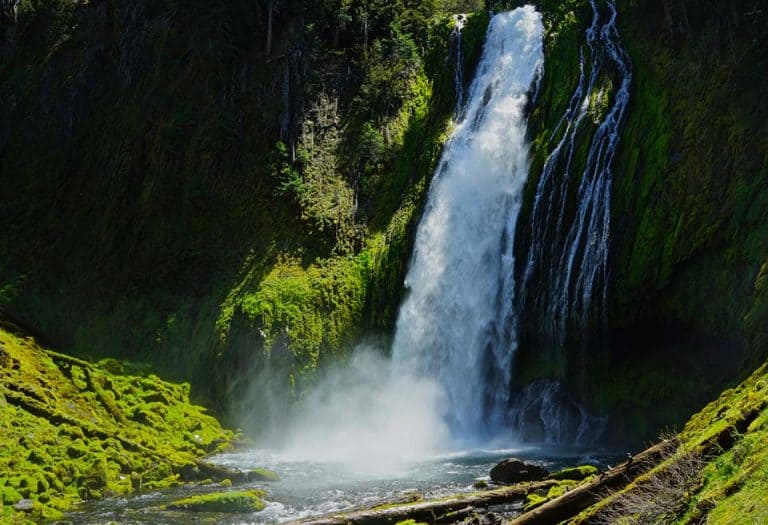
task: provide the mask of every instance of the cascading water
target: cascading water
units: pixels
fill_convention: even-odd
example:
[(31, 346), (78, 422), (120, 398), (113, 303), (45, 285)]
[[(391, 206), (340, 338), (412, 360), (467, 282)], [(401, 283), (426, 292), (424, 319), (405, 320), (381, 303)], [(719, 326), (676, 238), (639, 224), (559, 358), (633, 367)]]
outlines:
[[(627, 109), (632, 73), (629, 57), (621, 46), (616, 24), (617, 12), (613, 0), (606, 1), (607, 14), (600, 13), (595, 0), (590, 0), (593, 13), (592, 22), (586, 33), (587, 50), (581, 49), (580, 77), (567, 109), (550, 138), (551, 150), (538, 181), (530, 222), (530, 244), (521, 280), (520, 309), (528, 315), (528, 325), (557, 346), (562, 346), (568, 333), (578, 332), (589, 327), (590, 321), (603, 321), (606, 298), (610, 225), (610, 202), (612, 179), (612, 166), (620, 136), (619, 129)], [(596, 126), (580, 177), (575, 173), (580, 137), (592, 117)], [(607, 96), (606, 92), (614, 76), (619, 79), (611, 105), (601, 112)], [(577, 183), (575, 210), (569, 208), (569, 197)]]
[(397, 368), (436, 379), (441, 384), (447, 398), (447, 417), (455, 436), (466, 439), (485, 438), (499, 429), (508, 402), (511, 358), (517, 341), (509, 322), (513, 315), (514, 273), (513, 242), (516, 223), (528, 170), (528, 147), (526, 141), (526, 110), (529, 92), (543, 64), (543, 28), (541, 15), (530, 5), (507, 13), (497, 14), (491, 19), (482, 56), (454, 133), (446, 145), (429, 192), (427, 204), (416, 235), (415, 247), (406, 281), (408, 294), (399, 314), (393, 347), (393, 359)]
[(451, 47), (451, 52), (449, 58), (454, 57), (454, 86), (456, 101), (454, 112), (455, 120), (460, 120), (462, 111), (464, 104), (464, 63), (462, 39), (462, 31), (466, 23), (466, 15), (462, 14), (457, 14), (454, 18), (455, 25), (450, 37)]

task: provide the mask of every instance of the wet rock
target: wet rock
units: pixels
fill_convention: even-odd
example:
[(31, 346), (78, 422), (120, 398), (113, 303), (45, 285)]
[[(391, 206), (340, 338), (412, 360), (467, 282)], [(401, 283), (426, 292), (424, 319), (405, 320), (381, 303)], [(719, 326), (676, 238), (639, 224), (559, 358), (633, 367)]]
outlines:
[(13, 509), (20, 512), (32, 512), (34, 509), (34, 501), (31, 499), (22, 499), (13, 505)]
[(547, 470), (537, 465), (527, 463), (515, 458), (509, 458), (502, 461), (493, 467), (490, 472), (491, 480), (496, 483), (509, 484), (530, 481), (538, 481), (543, 479), (549, 474)]

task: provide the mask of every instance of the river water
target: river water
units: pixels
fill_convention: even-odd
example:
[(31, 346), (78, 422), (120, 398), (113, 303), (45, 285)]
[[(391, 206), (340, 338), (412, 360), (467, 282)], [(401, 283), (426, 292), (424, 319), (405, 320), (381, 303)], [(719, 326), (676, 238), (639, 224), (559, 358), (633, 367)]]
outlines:
[[(116, 523), (132, 525), (189, 524), (207, 523), (226, 524), (266, 524), (286, 522), (306, 517), (373, 505), (417, 492), (427, 497), (437, 497), (476, 490), (473, 485), (478, 480), (488, 480), (488, 472), (499, 460), (512, 456), (532, 461), (553, 470), (588, 463), (604, 467), (612, 460), (605, 453), (580, 450), (556, 451), (532, 447), (463, 451), (439, 455), (416, 462), (367, 471), (364, 465), (357, 469), (347, 464), (314, 462), (265, 450), (252, 450), (224, 454), (211, 458), (214, 463), (231, 468), (247, 469), (266, 467), (278, 472), (281, 477), (280, 482), (247, 484), (236, 488), (261, 488), (267, 491), (267, 508), (262, 512), (251, 514), (190, 513), (162, 510), (161, 506), (190, 495), (221, 491), (217, 486), (187, 486), (172, 490), (86, 503), (67, 517), (74, 523), (89, 525)], [(512, 514), (517, 508), (498, 509)]]

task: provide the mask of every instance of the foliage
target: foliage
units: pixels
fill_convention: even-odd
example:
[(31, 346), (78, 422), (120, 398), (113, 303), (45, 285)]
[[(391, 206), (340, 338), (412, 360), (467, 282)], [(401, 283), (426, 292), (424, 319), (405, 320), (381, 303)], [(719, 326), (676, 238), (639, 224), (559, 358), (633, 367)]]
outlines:
[(621, 491), (604, 495), (601, 501), (572, 520), (573, 525), (585, 523), (666, 523), (683, 525), (696, 523), (733, 524), (762, 523), (765, 517), (766, 505), (765, 495), (768, 491), (768, 393), (768, 377), (765, 364), (737, 387), (727, 390), (690, 419), (681, 433), (669, 441), (666, 450), (658, 464)]
[(302, 155), (294, 163), (290, 157), (291, 157), (288, 147), (285, 143), (278, 141), (275, 146), (272, 156), (271, 162), (268, 168), (270, 174), (275, 184), (274, 194), (278, 197), (288, 196), (292, 198), (297, 202), (301, 202), (303, 194), (307, 191), (300, 171), (302, 162), (304, 159)]

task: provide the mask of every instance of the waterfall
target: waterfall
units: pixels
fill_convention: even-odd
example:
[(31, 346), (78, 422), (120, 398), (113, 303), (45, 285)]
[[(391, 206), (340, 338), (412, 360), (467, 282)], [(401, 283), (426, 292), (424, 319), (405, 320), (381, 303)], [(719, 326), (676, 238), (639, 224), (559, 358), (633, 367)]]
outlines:
[(448, 406), (445, 415), (456, 437), (468, 439), (487, 437), (499, 429), (508, 402), (511, 358), (516, 346), (513, 308), (514, 299), (513, 244), (516, 223), (529, 165), (526, 125), (527, 96), (543, 64), (543, 27), (541, 15), (530, 5), (496, 15), (490, 21), (482, 56), (454, 132), (445, 147), (429, 191), (426, 206), (416, 234), (415, 246), (405, 284), (407, 296), (399, 312), (393, 346), (393, 359), (396, 369), (417, 373), (435, 379), (444, 390)]
[[(590, 327), (590, 321), (602, 323), (606, 303), (611, 205), (612, 166), (620, 136), (619, 129), (627, 109), (632, 75), (631, 63), (621, 44), (616, 24), (617, 12), (613, 0), (605, 2), (607, 13), (600, 13), (595, 0), (591, 0), (592, 20), (586, 32), (586, 50), (580, 50), (580, 77), (566, 110), (550, 137), (550, 152), (538, 180), (530, 221), (530, 244), (522, 273), (519, 309), (531, 317), (528, 325), (559, 347), (563, 345), (568, 332), (582, 332)], [(584, 129), (587, 125), (596, 125), (582, 170), (577, 173), (576, 159)], [(599, 111), (614, 76), (619, 78), (618, 84), (613, 91), (613, 100), (604, 112)], [(575, 205), (568, 203), (575, 193)]]
[(459, 14), (454, 16), (454, 21), (455, 25), (450, 37), (451, 47), (451, 54), (455, 57), (454, 62), (454, 86), (456, 101), (454, 112), (454, 117), (457, 121), (461, 119), (461, 115), (464, 104), (464, 63), (462, 39), (462, 32), (467, 20), (465, 14)]

